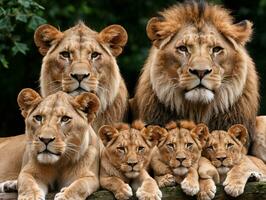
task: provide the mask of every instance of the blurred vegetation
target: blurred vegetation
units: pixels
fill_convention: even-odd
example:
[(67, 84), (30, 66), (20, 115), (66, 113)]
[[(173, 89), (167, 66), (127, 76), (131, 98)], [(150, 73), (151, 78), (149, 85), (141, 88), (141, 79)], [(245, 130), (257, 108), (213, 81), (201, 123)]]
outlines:
[[(74, 25), (77, 21), (81, 19), (90, 27), (98, 31), (111, 24), (121, 24), (128, 31), (129, 37), (129, 41), (122, 55), (118, 56), (118, 61), (122, 74), (126, 81), (131, 95), (133, 94), (136, 83), (140, 70), (143, 65), (149, 49), (151, 45), (146, 35), (146, 24), (149, 18), (156, 15), (157, 12), (174, 4), (176, 0), (92, 0), (88, 1), (84, 0), (77, 1), (69, 0), (59, 1), (39, 0), (0, 0), (0, 83), (1, 97), (0, 110), (1, 114), (0, 129), (0, 136), (14, 135), (24, 132), (24, 124), (23, 119), (20, 115), (16, 100), (18, 92), (23, 88), (28, 87), (39, 90), (39, 83), (38, 81), (42, 57), (38, 52), (34, 44), (33, 39), (34, 30), (39, 24), (47, 23), (64, 30)], [(266, 47), (266, 29), (265, 25), (266, 13), (266, 0), (243, 0), (239, 1), (225, 0), (209, 0), (212, 2), (222, 4), (231, 10), (237, 21), (248, 19), (254, 22), (254, 37), (247, 47), (256, 64), (261, 80), (261, 107), (260, 114), (266, 114), (266, 95), (265, 91), (266, 87), (265, 81), (266, 77), (266, 61), (265, 57)]]

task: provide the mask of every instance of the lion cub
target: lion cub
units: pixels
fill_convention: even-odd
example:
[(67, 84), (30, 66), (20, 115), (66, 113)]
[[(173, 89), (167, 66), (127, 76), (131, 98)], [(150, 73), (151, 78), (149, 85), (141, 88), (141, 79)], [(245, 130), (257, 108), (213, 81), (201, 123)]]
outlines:
[(18, 96), (18, 103), (25, 119), (27, 143), (26, 152), (26, 156), (28, 156), (28, 161), (20, 173), (18, 179), (18, 200), (35, 200), (44, 199), (49, 187), (55, 189), (56, 184), (61, 191), (54, 196), (56, 200), (72, 199), (79, 200), (84, 200), (88, 196), (99, 188), (99, 180), (98, 176), (99, 168), (99, 141), (95, 133), (91, 127), (91, 124), (99, 107), (99, 100), (93, 93), (84, 93), (74, 98), (63, 92), (58, 92), (43, 99), (33, 89), (23, 89)]
[[(201, 190), (202, 194), (208, 193), (212, 197), (214, 197), (216, 189), (215, 183), (213, 180), (217, 181), (219, 178), (216, 169), (210, 164), (206, 158), (201, 157), (202, 146), (205, 144), (208, 133), (208, 129), (206, 125), (202, 124), (196, 125), (190, 121), (180, 121), (179, 123), (171, 122), (167, 124), (164, 129), (158, 126), (154, 126), (154, 132), (158, 132), (161, 136), (158, 144), (152, 156), (151, 165), (154, 172), (155, 178), (159, 186), (159, 187), (172, 186), (178, 183), (186, 194), (192, 196), (197, 194)], [(200, 176), (202, 178), (202, 182), (198, 181)]]
[(247, 130), (242, 124), (237, 124), (230, 127), (227, 132), (222, 130), (216, 130), (211, 132), (208, 136), (206, 146), (204, 149), (203, 153), (212, 163), (217, 169), (220, 175), (221, 181), (223, 184), (225, 192), (231, 196), (236, 197), (240, 195), (244, 192), (245, 185), (250, 177), (254, 178), (258, 181), (262, 180), (266, 180), (266, 166), (263, 161), (255, 157), (246, 155), (246, 151), (245, 144), (247, 142), (248, 134)]
[(157, 185), (155, 180), (147, 173), (146, 169), (149, 164), (152, 152), (157, 142), (159, 135), (148, 128), (145, 128), (144, 124), (139, 121), (135, 121), (131, 126), (124, 124), (118, 124), (113, 126), (109, 125), (102, 126), (99, 131), (99, 135), (103, 142), (104, 146), (101, 156), (100, 179), (100, 183), (102, 187), (112, 192), (116, 199), (129, 199), (133, 194), (131, 187), (136, 191), (136, 196), (140, 199), (144, 199), (157, 200), (162, 198), (162, 194)]

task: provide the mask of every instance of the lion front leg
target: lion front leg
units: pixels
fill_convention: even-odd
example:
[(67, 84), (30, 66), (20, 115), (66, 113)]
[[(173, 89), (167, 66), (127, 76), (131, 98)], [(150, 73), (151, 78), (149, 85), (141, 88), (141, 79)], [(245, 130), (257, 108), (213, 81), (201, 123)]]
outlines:
[(154, 176), (154, 178), (156, 181), (160, 189), (162, 187), (174, 186), (176, 185), (176, 181), (175, 177), (171, 174), (164, 174), (166, 175), (158, 176)]
[(71, 184), (67, 187), (63, 187), (60, 191), (60, 192), (56, 194), (54, 199), (57, 200), (85, 200), (85, 199), (99, 188), (99, 182), (97, 177), (95, 176), (89, 176), (87, 177), (83, 177), (76, 180)]
[(190, 168), (188, 173), (187, 175), (181, 183), (181, 187), (182, 189), (187, 195), (192, 196), (196, 195), (199, 191), (199, 178), (198, 173), (196, 169), (192, 167), (193, 168)]
[(212, 181), (214, 180), (209, 178), (207, 179), (201, 179), (199, 180), (200, 186), (200, 190), (197, 196), (197, 199), (200, 200), (210, 200), (214, 198), (215, 196), (216, 190), (216, 186), (214, 181)]

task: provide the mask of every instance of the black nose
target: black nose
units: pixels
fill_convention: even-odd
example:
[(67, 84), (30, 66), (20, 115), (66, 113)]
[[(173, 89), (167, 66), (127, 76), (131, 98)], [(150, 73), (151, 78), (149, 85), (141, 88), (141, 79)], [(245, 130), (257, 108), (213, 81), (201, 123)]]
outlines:
[(208, 74), (212, 72), (212, 70), (211, 69), (199, 70), (193, 69), (189, 69), (189, 72), (192, 74), (197, 76), (201, 79)]
[(71, 77), (76, 80), (80, 82), (84, 79), (90, 76), (90, 74), (88, 73), (86, 74), (71, 74)]
[(55, 140), (55, 138), (49, 138), (39, 137), (40, 141), (42, 141), (45, 145), (46, 143), (46, 145)]
[(175, 158), (181, 163), (187, 158), (181, 157), (182, 158), (179, 157)]
[(133, 167), (138, 163), (136, 162), (127, 162), (128, 165), (132, 167)]
[(226, 156), (220, 156), (222, 157), (217, 157), (217, 161), (218, 159), (221, 163), (222, 162), (226, 159)]

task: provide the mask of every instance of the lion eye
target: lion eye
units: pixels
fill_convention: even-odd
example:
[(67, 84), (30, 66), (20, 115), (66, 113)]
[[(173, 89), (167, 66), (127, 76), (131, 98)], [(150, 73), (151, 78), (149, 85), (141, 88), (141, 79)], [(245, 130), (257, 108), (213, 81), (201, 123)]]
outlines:
[(223, 48), (219, 46), (217, 46), (212, 49), (213, 53), (218, 53), (223, 50)]
[(97, 52), (92, 52), (91, 55), (91, 59), (97, 59), (101, 54)]
[(65, 123), (70, 121), (72, 118), (68, 116), (64, 116), (61, 118), (61, 122)]
[(192, 149), (193, 143), (187, 143), (186, 146), (186, 148), (190, 149), (191, 147)]
[(117, 150), (124, 153), (125, 152), (125, 148), (121, 146), (116, 148), (118, 149)]
[(186, 53), (188, 52), (188, 50), (186, 46), (182, 45), (176, 48), (176, 49), (181, 52)]
[(36, 115), (32, 117), (36, 120), (36, 121), (41, 122), (43, 118), (41, 115)]
[(70, 58), (70, 53), (67, 51), (62, 51), (64, 52), (60, 52), (60, 55), (65, 58)]
[(234, 146), (234, 144), (233, 143), (229, 143), (226, 145), (228, 149), (229, 148), (230, 148)]
[(145, 148), (143, 146), (139, 146), (138, 148), (138, 152), (143, 152)]
[(167, 146), (169, 149), (173, 150), (174, 148), (174, 144), (172, 143), (168, 143)]
[(209, 146), (208, 145), (207, 150), (213, 150), (213, 146)]

